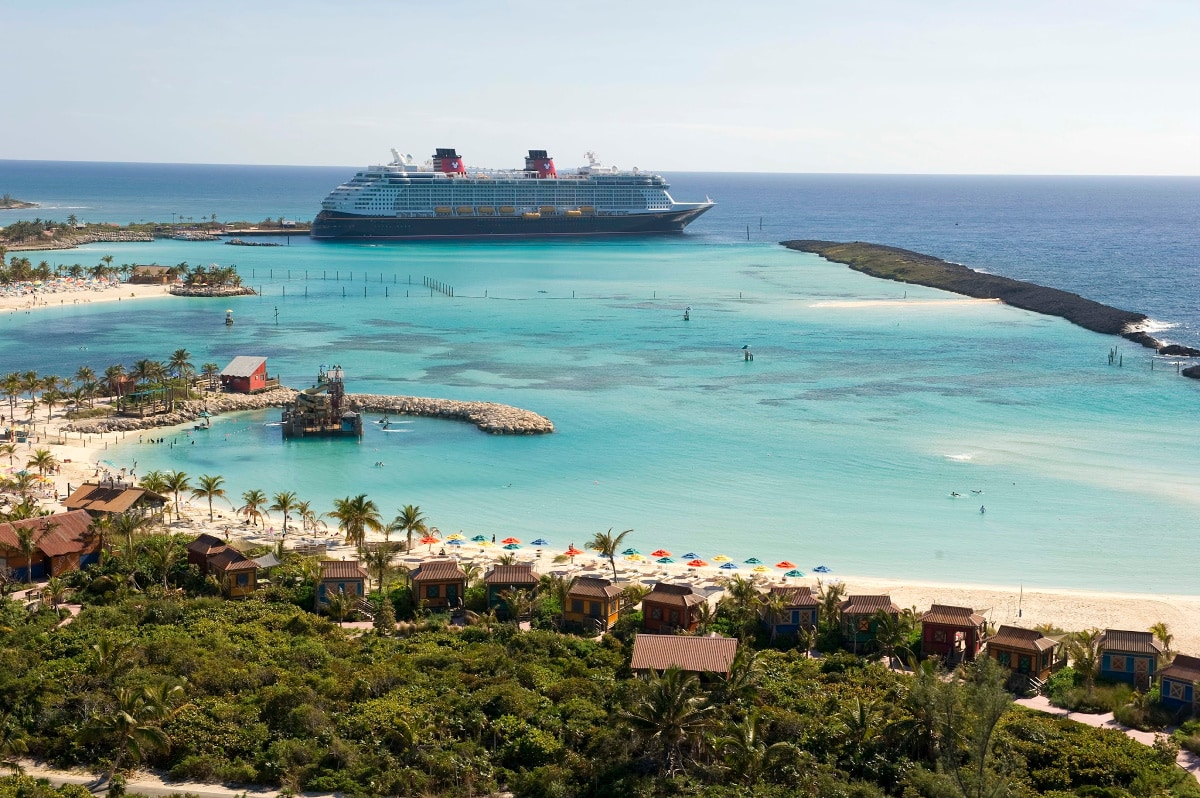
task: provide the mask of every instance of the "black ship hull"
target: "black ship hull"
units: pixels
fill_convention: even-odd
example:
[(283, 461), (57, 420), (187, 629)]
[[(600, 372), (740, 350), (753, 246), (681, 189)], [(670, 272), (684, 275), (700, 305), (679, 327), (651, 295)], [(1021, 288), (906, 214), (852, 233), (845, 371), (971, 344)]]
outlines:
[(355, 215), (336, 211), (322, 210), (313, 222), (310, 234), (315, 239), (403, 240), (408, 239), (552, 237), (661, 234), (682, 232), (684, 228), (712, 206), (708, 204), (674, 211), (619, 215), (548, 215), (532, 218), (519, 215), (507, 216), (384, 217)]

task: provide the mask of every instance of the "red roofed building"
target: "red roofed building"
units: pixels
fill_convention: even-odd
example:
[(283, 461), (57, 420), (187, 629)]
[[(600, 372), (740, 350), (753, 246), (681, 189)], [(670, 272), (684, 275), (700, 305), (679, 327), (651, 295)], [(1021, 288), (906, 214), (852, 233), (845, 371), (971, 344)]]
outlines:
[(952, 663), (975, 660), (981, 650), (986, 628), (986, 619), (969, 608), (936, 604), (920, 618), (922, 625), (922, 654), (930, 656), (936, 656)]
[(1061, 648), (1059, 642), (1037, 631), (1008, 625), (1003, 625), (987, 642), (987, 653), (1001, 665), (1016, 674), (1034, 677), (1042, 682), (1066, 660), (1059, 661), (1056, 657), (1056, 651)]
[(248, 393), (253, 393), (265, 390), (269, 387), (270, 380), (266, 370), (267, 357), (237, 356), (220, 372), (220, 380), (222, 389), (229, 392)]
[[(79, 510), (0, 524), (0, 567), (14, 570), (19, 578), (29, 581), (55, 576), (75, 570), (98, 561), (100, 540), (91, 528), (92, 520), (88, 513)], [(22, 552), (20, 545), (20, 534), (28, 529), (36, 549), (31, 557)]]
[(621, 588), (613, 584), (609, 580), (596, 577), (577, 577), (568, 591), (567, 600), (568, 606), (563, 610), (566, 623), (602, 630), (606, 630), (617, 621), (619, 616)]
[(215, 576), (221, 585), (222, 591), (229, 597), (243, 597), (251, 594), (257, 589), (257, 580), (258, 564), (213, 535), (201, 534), (187, 546), (187, 558), (189, 563), (197, 566), (202, 574)]
[(635, 638), (630, 669), (636, 672), (661, 672), (673, 667), (683, 671), (703, 674), (710, 673), (728, 677), (737, 653), (738, 639), (715, 636), (703, 636), (663, 635), (639, 633)]
[(698, 628), (698, 608), (707, 601), (706, 597), (695, 592), (690, 585), (657, 582), (651, 591), (642, 598), (643, 629), (650, 632), (663, 632), (672, 633), (678, 630), (693, 632)]
[(317, 609), (328, 603), (329, 596), (341, 593), (353, 599), (359, 599), (365, 597), (365, 586), (369, 575), (362, 568), (357, 560), (343, 561), (327, 560), (320, 563), (321, 569), (315, 598)]
[(900, 610), (892, 601), (888, 595), (851, 595), (840, 605), (841, 617), (841, 629), (845, 644), (857, 653), (862, 650), (875, 648), (876, 642), (876, 635), (878, 631), (878, 613), (881, 611), (892, 617), (898, 617)]
[(423, 562), (411, 575), (412, 589), (412, 598), (414, 605), (440, 609), (446, 608), (453, 609), (461, 607), (466, 590), (466, 576), (456, 560), (448, 559), (437, 559)]

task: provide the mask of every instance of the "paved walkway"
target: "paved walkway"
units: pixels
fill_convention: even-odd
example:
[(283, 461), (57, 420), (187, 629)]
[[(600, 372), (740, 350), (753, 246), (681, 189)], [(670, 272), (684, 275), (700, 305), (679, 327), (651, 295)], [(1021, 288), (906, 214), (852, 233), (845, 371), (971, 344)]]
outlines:
[[(1160, 733), (1142, 731), (1128, 727), (1116, 721), (1113, 713), (1096, 714), (1073, 712), (1051, 705), (1047, 697), (1041, 695), (1031, 698), (1016, 699), (1015, 704), (1098, 728), (1116, 730), (1145, 745), (1152, 746)], [(1182, 748), (1177, 758), (1177, 764), (1200, 782), (1200, 756)]]

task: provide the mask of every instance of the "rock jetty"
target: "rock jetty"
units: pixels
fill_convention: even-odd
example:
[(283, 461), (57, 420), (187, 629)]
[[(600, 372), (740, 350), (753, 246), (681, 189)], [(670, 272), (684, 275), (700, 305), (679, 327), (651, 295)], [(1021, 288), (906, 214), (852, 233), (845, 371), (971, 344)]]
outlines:
[(256, 291), (248, 287), (242, 286), (195, 286), (175, 285), (168, 288), (170, 295), (190, 297), (224, 297), (250, 295), (256, 295)]
[[(471, 422), (488, 434), (509, 435), (526, 435), (547, 434), (554, 431), (553, 423), (548, 419), (530, 411), (502, 404), (416, 397), (361, 394), (348, 394), (347, 398), (352, 408), (362, 412), (441, 418)], [(143, 418), (115, 416), (74, 421), (64, 426), (65, 431), (87, 434), (111, 432), (124, 432), (194, 423), (204, 410), (214, 414), (288, 406), (294, 403), (298, 391), (285, 386), (256, 394), (211, 393), (205, 400), (177, 401), (175, 410), (169, 413)]]
[(553, 423), (548, 419), (531, 411), (506, 405), (488, 402), (464, 401), (415, 397), (360, 394), (347, 394), (352, 407), (363, 412), (444, 418), (467, 421), (474, 424), (480, 429), (491, 434), (512, 435), (534, 435), (554, 432)]
[(1164, 354), (1200, 358), (1200, 350), (1177, 345), (1165, 345), (1144, 331), (1149, 318), (1143, 314), (1119, 309), (1090, 300), (1073, 293), (1005, 277), (978, 272), (965, 266), (927, 255), (889, 246), (860, 242), (843, 243), (817, 240), (791, 240), (780, 242), (790, 249), (817, 254), (829, 261), (844, 264), (855, 270), (875, 277), (931, 287), (976, 298), (998, 299), (1007, 304), (1023, 309), (1063, 318), (1086, 329), (1105, 334), (1118, 335)]

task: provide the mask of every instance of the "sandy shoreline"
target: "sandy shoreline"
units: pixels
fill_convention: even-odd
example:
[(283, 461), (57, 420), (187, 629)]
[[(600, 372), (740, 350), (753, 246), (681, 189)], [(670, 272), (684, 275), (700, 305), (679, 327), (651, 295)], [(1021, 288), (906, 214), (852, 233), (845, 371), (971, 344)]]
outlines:
[[(817, 586), (817, 579), (842, 582), (850, 594), (888, 593), (899, 606), (925, 611), (932, 603), (968, 606), (982, 613), (991, 623), (1031, 627), (1046, 624), (1068, 631), (1096, 628), (1143, 630), (1158, 622), (1166, 622), (1174, 636), (1173, 650), (1200, 654), (1200, 596), (1123, 593), (1100, 590), (1029, 588), (859, 576), (839, 573), (784, 579), (782, 570), (769, 567), (768, 573), (756, 573), (742, 563), (736, 572), (721, 570), (716, 564), (694, 569), (678, 562), (670, 566), (618, 557), (617, 564), (622, 579), (649, 585), (661, 578), (691, 581), (715, 600), (722, 579), (734, 574), (779, 584)], [(61, 510), (53, 491), (65, 498), (68, 488), (107, 474), (120, 480), (122, 471), (113, 472), (100, 461), (110, 459), (105, 448), (122, 440), (121, 432), (81, 436), (72, 432), (60, 443), (63, 417), (57, 414), (48, 423), (38, 424), (39, 441), (19, 446), (14, 466), (19, 469), (34, 448), (49, 447), (63, 464), (46, 491), (46, 506)], [(239, 538), (250, 544), (272, 544), (280, 540), (280, 519), (273, 513), (264, 528), (246, 527), (227, 501), (214, 503), (215, 519), (210, 524), (206, 504), (186, 502), (182, 518), (171, 525), (177, 533), (196, 534), (206, 531), (221, 537)], [(555, 563), (553, 558), (565, 550), (570, 541), (552, 540), (553, 545), (538, 549), (527, 545), (514, 553), (518, 562), (532, 562), (540, 573), (612, 575), (608, 563), (590, 551), (571, 562)], [(500, 546), (480, 545), (468, 541), (479, 530), (462, 530), (468, 542), (460, 546), (441, 544), (418, 546), (397, 560), (410, 566), (445, 549), (447, 555), (487, 564), (506, 553)], [(301, 532), (292, 523), (286, 543), (323, 542), (329, 546), (328, 556), (338, 559), (356, 558), (355, 549), (342, 544), (340, 534)], [(635, 532), (630, 543), (646, 552), (656, 548), (654, 541), (638, 538)], [(369, 535), (369, 539), (382, 540), (382, 535)]]
[(169, 296), (167, 286), (121, 283), (95, 282), (90, 281), (77, 285), (45, 286), (41, 287), (23, 284), (10, 293), (0, 293), (0, 312), (32, 311), (36, 309), (102, 302), (126, 301), (144, 298)]

